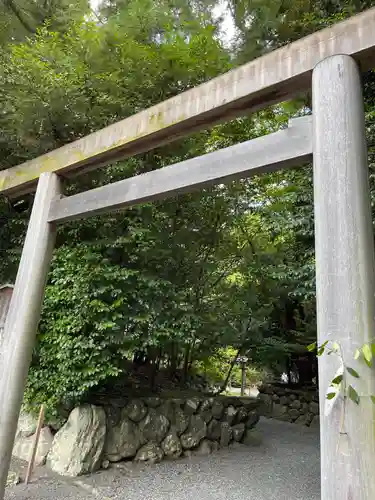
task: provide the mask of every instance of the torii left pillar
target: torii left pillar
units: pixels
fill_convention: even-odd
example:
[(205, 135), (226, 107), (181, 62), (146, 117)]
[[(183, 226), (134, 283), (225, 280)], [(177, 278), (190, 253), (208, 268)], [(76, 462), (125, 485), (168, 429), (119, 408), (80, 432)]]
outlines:
[(47, 221), (51, 201), (60, 195), (60, 180), (56, 174), (50, 173), (43, 173), (40, 177), (21, 258), (14, 289), (4, 329), (5, 335), (5, 340), (1, 362), (0, 397), (0, 500), (3, 500), (15, 435), (31, 358), (44, 295), (45, 283), (51, 260), (55, 241), (55, 226)]

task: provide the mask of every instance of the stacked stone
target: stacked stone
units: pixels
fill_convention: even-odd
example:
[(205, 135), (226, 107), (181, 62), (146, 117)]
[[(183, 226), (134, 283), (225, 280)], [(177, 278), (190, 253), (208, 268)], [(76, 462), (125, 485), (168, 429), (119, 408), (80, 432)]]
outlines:
[(257, 408), (259, 403), (256, 399), (220, 397), (213, 398), (165, 399), (157, 397), (143, 398), (119, 401), (109, 406), (84, 405), (76, 408), (72, 411), (67, 422), (54, 436), (51, 448), (47, 456), (47, 463), (56, 473), (72, 476), (90, 473), (102, 467), (106, 468), (112, 463), (127, 460), (154, 463), (159, 462), (163, 459), (173, 459), (194, 454), (205, 455), (223, 447), (228, 447), (231, 443), (258, 444), (254, 429), (259, 419)]
[(313, 390), (307, 389), (292, 389), (276, 385), (267, 384), (261, 387), (259, 397), (260, 404), (259, 409), (260, 414), (269, 418), (274, 418), (282, 421), (291, 422), (307, 426), (312, 426), (319, 425), (319, 398), (318, 393), (314, 388)]

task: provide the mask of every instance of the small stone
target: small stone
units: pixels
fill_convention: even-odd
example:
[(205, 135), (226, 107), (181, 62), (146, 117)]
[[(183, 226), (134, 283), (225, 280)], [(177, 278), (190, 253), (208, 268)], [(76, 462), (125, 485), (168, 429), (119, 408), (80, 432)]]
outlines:
[(161, 399), (158, 397), (156, 397), (152, 396), (154, 397), (149, 397), (144, 400), (147, 406), (151, 408), (156, 408), (160, 406), (161, 404)]
[(196, 450), (194, 450), (194, 453), (199, 456), (206, 456), (211, 454), (212, 452), (212, 442), (207, 439), (203, 439), (200, 444)]
[(306, 423), (307, 419), (307, 415), (300, 415), (295, 421), (294, 423), (301, 425), (309, 425)]
[(212, 406), (212, 414), (215, 419), (219, 420), (222, 418), (224, 411), (224, 406), (221, 402), (217, 401), (215, 401)]
[(309, 393), (305, 393), (304, 398), (305, 399), (307, 403), (311, 402), (313, 397), (313, 394)]
[(227, 407), (224, 413), (224, 420), (230, 425), (232, 425), (234, 422), (236, 418), (237, 413), (237, 409), (233, 406), (231, 405)]
[(202, 402), (200, 406), (200, 412), (203, 412), (207, 410), (211, 409), (212, 405), (211, 401), (208, 399), (207, 399), (203, 401)]
[(174, 418), (170, 421), (176, 431), (178, 435), (180, 435), (184, 432), (185, 432), (189, 424), (189, 416), (185, 414), (181, 408), (175, 408)]
[(289, 397), (289, 401), (292, 402), (297, 399), (297, 396), (294, 394), (290, 394)]
[(140, 431), (137, 425), (128, 419), (126, 415), (123, 415), (120, 422), (117, 426), (108, 428), (104, 453), (107, 459), (111, 462), (117, 462), (124, 458), (133, 458), (143, 443)]
[(204, 400), (201, 404), (198, 412), (202, 419), (207, 423), (208, 423), (212, 420), (213, 416), (211, 408), (212, 408), (212, 403), (208, 400)]
[(240, 407), (237, 411), (236, 419), (236, 423), (240, 423), (245, 422), (248, 418), (248, 412), (245, 407)]
[(189, 426), (185, 432), (181, 436), (181, 444), (184, 449), (190, 449), (195, 447), (199, 444), (202, 439), (206, 437), (207, 431), (207, 425), (205, 421), (198, 415), (193, 415), (190, 420)]
[(17, 432), (16, 436), (21, 435), (24, 437), (28, 437), (34, 434), (36, 431), (38, 420), (38, 418), (25, 412), (22, 409), (21, 412), (19, 416), (17, 427)]
[(308, 427), (311, 423), (314, 417), (315, 416), (311, 413), (307, 413), (306, 416), (306, 425), (308, 425)]
[(319, 404), (316, 402), (311, 402), (309, 406), (309, 408), (310, 412), (314, 414), (314, 415), (318, 415), (319, 413)]
[(272, 397), (272, 400), (277, 403), (281, 402), (280, 401), (280, 397), (276, 394), (275, 393)]
[(249, 429), (255, 427), (258, 422), (260, 417), (259, 416), (258, 412), (254, 411), (251, 411), (248, 416), (247, 420), (246, 421), (246, 427)]
[(170, 431), (169, 432), (162, 442), (161, 447), (165, 455), (169, 458), (178, 458), (182, 453), (182, 446), (179, 438), (178, 437), (176, 432)]
[(107, 470), (110, 466), (110, 461), (106, 459), (102, 461), (101, 467), (102, 469)]
[(122, 471), (132, 472), (133, 468), (134, 467), (133, 462), (128, 462), (120, 461), (122, 462), (111, 463), (111, 467), (114, 468), (124, 470)]
[(196, 398), (191, 398), (193, 399), (188, 399), (185, 404), (185, 412), (190, 415), (196, 414), (200, 405), (200, 401)]
[(307, 402), (303, 402), (305, 403), (302, 403), (302, 407), (301, 410), (305, 413), (307, 413), (309, 410), (309, 404)]
[(294, 420), (296, 420), (300, 415), (298, 410), (294, 409), (290, 409), (288, 413), (289, 413), (290, 417)]
[(214, 419), (208, 424), (207, 431), (207, 437), (212, 440), (214, 441), (218, 441), (220, 440), (221, 432), (221, 424), (218, 420)]
[(282, 396), (280, 399), (280, 404), (283, 405), (287, 405), (288, 403), (288, 398), (286, 396)]
[(245, 431), (245, 425), (243, 422), (232, 427), (232, 431), (233, 439), (234, 441), (239, 442), (241, 441), (244, 435)]
[(258, 430), (254, 429), (250, 429), (252, 430), (247, 430), (243, 438), (242, 442), (247, 446), (260, 446), (262, 443), (262, 437)]
[(232, 440), (232, 429), (229, 424), (228, 422), (221, 422), (221, 426), (220, 445), (222, 447), (227, 447), (230, 443)]
[(290, 408), (299, 410), (301, 407), (302, 406), (300, 401), (299, 400), (295, 400), (290, 404)]
[(141, 441), (144, 443), (151, 441), (159, 444), (165, 437), (170, 427), (170, 423), (168, 419), (163, 415), (159, 413), (154, 409), (150, 409), (148, 414), (139, 424), (139, 429), (141, 437)]
[(124, 415), (125, 415), (132, 421), (136, 423), (140, 421), (145, 417), (147, 413), (147, 409), (143, 401), (139, 400), (132, 400), (124, 409)]
[(154, 463), (158, 463), (162, 460), (164, 455), (162, 450), (157, 444), (153, 442), (149, 442), (140, 449), (136, 454), (135, 461), (142, 462), (146, 462), (154, 464)]
[(20, 476), (16, 472), (10, 471), (9, 470), (7, 477), (6, 486), (8, 487), (15, 486), (21, 482), (21, 480)]

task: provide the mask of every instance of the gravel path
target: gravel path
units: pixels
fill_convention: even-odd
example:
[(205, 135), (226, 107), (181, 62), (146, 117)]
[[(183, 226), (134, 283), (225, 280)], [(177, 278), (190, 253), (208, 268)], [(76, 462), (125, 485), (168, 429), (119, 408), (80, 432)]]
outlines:
[(8, 489), (5, 500), (85, 500), (97, 498), (103, 500), (305, 500), (320, 500), (319, 475), (319, 441), (318, 430), (301, 427), (297, 425), (262, 419), (258, 426), (264, 437), (262, 446), (256, 447), (240, 446), (230, 450), (222, 450), (208, 457), (194, 457), (173, 462), (166, 462), (153, 466), (116, 468), (100, 472), (90, 477), (80, 478), (78, 484), (51, 477), (50, 473), (40, 472), (34, 483), (27, 486), (21, 485)]

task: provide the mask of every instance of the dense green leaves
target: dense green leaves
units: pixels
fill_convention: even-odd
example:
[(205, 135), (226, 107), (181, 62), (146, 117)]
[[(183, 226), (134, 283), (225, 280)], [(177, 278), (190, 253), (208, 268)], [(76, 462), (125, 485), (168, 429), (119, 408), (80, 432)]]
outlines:
[[(291, 371), (290, 354), (303, 352), (316, 338), (312, 169), (308, 167), (275, 173), (214, 188), (118, 213), (64, 225), (59, 232), (26, 393), (28, 403), (45, 402), (51, 410), (66, 407), (85, 397), (93, 389), (125, 373), (129, 362), (145, 363), (153, 368), (185, 373), (192, 369), (204, 372), (218, 383), (223, 381), (236, 356), (247, 355), (253, 367), (253, 376), (259, 376), (259, 366), (276, 375)], [(229, 70), (233, 65), (277, 47), (362, 9), (364, 2), (346, 2), (344, 8), (312, 1), (286, 2), (250, 1), (232, 2), (238, 37), (232, 51), (222, 47), (217, 22), (213, 22), (213, 2), (121, 0), (102, 3), (95, 15), (84, 15), (85, 1), (75, 13), (66, 14), (66, 2), (43, 2), (43, 6), (57, 6), (54, 12), (37, 17), (38, 2), (17, 3), (34, 27), (27, 40), (17, 15), (4, 38), (0, 69), (0, 154), (2, 168), (20, 163), (108, 125)], [(74, 193), (154, 169), (284, 128), (290, 116), (310, 113), (308, 97), (217, 126), (205, 132), (67, 182), (66, 193)], [(14, 280), (33, 197), (0, 203), (1, 281)], [(374, 114), (373, 83), (370, 74), (365, 82), (367, 116)], [(371, 363), (371, 349), (358, 354)], [(318, 354), (323, 352), (326, 344), (318, 347)], [(356, 371), (347, 369), (354, 378)]]

